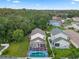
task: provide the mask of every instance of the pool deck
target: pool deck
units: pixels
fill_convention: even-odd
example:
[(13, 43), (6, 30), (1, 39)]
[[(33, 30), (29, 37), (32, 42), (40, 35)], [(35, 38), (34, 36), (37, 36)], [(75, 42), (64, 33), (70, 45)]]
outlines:
[(41, 58), (33, 57), (27, 57), (30, 59), (52, 59), (52, 57), (39, 57)]

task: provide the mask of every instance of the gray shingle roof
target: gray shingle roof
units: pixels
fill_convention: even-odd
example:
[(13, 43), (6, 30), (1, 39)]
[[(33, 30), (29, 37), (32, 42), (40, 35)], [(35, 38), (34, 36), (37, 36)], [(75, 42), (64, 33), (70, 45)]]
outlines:
[(60, 33), (62, 33), (66, 35), (66, 34), (63, 30), (56, 28), (52, 30), (51, 33), (52, 35), (56, 35)]
[(43, 35), (45, 35), (45, 32), (42, 30), (38, 28), (36, 28), (33, 30), (32, 31), (31, 35), (33, 35), (37, 33), (39, 33)]

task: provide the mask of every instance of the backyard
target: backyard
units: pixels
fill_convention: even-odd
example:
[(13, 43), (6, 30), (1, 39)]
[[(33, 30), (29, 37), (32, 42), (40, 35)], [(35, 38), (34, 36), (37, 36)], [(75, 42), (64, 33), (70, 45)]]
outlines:
[(56, 49), (54, 48), (52, 49), (54, 53), (56, 59), (58, 59), (62, 57), (64, 57), (75, 58), (76, 56), (76, 58), (79, 57), (79, 49), (74, 48), (66, 49)]
[(29, 40), (24, 40), (24, 41), (16, 43), (11, 43), (9, 48), (5, 51), (4, 51), (3, 55), (4, 55), (7, 56), (5, 55), (10, 56), (19, 57), (23, 57), (27, 56), (28, 49), (29, 45), (29, 41), (28, 43)]

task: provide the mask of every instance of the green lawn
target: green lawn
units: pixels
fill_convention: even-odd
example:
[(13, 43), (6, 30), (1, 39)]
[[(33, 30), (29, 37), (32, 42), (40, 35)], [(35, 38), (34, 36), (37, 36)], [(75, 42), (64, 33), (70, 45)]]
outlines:
[(10, 56), (21, 57), (25, 57), (27, 55), (29, 44), (28, 40), (23, 41), (18, 43), (11, 43), (9, 48), (2, 54), (4, 55)]
[(79, 49), (74, 48), (70, 49), (72, 48), (68, 49), (53, 49), (54, 54), (56, 59), (63, 57), (79, 57)]
[(48, 55), (49, 57), (53, 57), (51, 48), (50, 47), (48, 40), (48, 38), (50, 35), (46, 33), (46, 43), (48, 44), (46, 44), (48, 51)]
[(49, 25), (47, 28), (48, 31), (50, 31), (55, 28), (60, 28), (58, 29), (64, 30), (64, 29), (61, 25), (60, 27), (56, 26)]

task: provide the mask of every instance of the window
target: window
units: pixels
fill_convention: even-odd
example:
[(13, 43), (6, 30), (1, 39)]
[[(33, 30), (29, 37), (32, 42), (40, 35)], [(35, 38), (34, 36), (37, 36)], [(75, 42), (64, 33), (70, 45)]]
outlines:
[(55, 43), (55, 46), (58, 47), (59, 47), (60, 44), (59, 43)]

